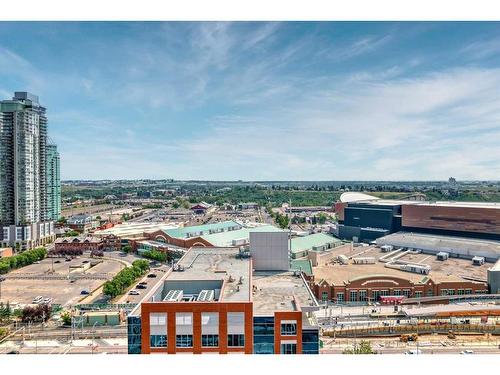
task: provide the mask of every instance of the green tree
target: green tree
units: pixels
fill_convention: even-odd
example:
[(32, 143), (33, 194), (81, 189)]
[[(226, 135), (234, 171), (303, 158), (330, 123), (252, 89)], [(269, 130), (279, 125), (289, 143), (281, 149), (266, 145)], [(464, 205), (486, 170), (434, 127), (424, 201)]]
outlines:
[(143, 253), (142, 254), (143, 257), (154, 260), (159, 262), (163, 262), (167, 261), (167, 254), (164, 253), (159, 251), (153, 250), (151, 251), (147, 251)]
[(6, 274), (10, 269), (10, 265), (9, 263), (4, 261), (0, 261), (0, 274)]
[(69, 311), (65, 311), (60, 314), (62, 315), (60, 315), (64, 325), (71, 325), (72, 320), (72, 316), (70, 312)]
[(7, 330), (9, 329), (0, 327), (0, 339), (1, 339), (7, 336), (9, 331)]
[(68, 231), (62, 236), (67, 237), (75, 237), (80, 235), (80, 233), (74, 230), (69, 230), (71, 231)]
[(371, 343), (368, 341), (362, 340), (359, 345), (355, 345), (353, 349), (345, 349), (342, 354), (374, 354), (376, 353), (372, 350)]

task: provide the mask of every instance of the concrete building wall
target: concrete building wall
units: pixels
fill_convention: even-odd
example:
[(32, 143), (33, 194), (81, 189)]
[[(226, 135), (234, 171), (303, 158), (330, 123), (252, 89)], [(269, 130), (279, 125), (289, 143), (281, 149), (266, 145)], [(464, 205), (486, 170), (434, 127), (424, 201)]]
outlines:
[(250, 232), (250, 251), (252, 258), (253, 268), (257, 271), (288, 271), (290, 266), (289, 241), (289, 236), (288, 232)]
[(352, 243), (348, 243), (343, 245), (342, 245), (324, 252), (319, 252), (311, 251), (308, 253), (308, 257), (311, 261), (313, 267), (322, 266), (326, 264), (333, 259), (337, 257), (344, 252), (352, 252)]
[(490, 293), (497, 294), (495, 293), (500, 293), (500, 260), (498, 260), (494, 266), (487, 271), (487, 277), (489, 289)]

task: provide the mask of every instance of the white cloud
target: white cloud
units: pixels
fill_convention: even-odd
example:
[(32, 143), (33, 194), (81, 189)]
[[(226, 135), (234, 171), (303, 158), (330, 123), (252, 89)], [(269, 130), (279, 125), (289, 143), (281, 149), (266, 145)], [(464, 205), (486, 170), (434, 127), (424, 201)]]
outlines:
[[(181, 160), (183, 165), (201, 165), (196, 171), (200, 178), (210, 178), (211, 171), (216, 169), (221, 178), (236, 178), (251, 161), (252, 173), (248, 178), (262, 179), (269, 178), (332, 179), (398, 179), (403, 178), (444, 179), (452, 175), (461, 178), (499, 178), (500, 149), (497, 145), (500, 134), (500, 125), (492, 125), (493, 120), (498, 120), (499, 103), (495, 93), (500, 81), (500, 69), (462, 69), (425, 75), (410, 80), (402, 79), (367, 83), (360, 81), (354, 85), (348, 78), (345, 86), (339, 81), (335, 90), (304, 93), (296, 102), (283, 103), (281, 107), (263, 109), (257, 117), (238, 116), (217, 118), (211, 121), (211, 132), (177, 145), (180, 150), (185, 150), (187, 156)], [(476, 112), (466, 114), (463, 108), (474, 107)], [(475, 129), (475, 137), (461, 134)], [(482, 136), (481, 131), (496, 131)]]

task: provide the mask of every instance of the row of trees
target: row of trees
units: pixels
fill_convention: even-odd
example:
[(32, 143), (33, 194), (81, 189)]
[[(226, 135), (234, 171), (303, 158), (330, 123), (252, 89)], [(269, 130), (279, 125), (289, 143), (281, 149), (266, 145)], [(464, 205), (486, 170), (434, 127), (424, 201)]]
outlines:
[(26, 266), (43, 259), (47, 256), (47, 252), (45, 248), (42, 247), (31, 250), (28, 250), (14, 256), (0, 259), (0, 274), (4, 274), (12, 270)]
[(131, 267), (125, 268), (115, 275), (113, 279), (106, 282), (103, 287), (103, 293), (109, 297), (113, 298), (121, 294), (140, 277), (144, 275), (149, 269), (149, 262), (145, 260), (137, 260), (133, 262)]
[(143, 257), (146, 258), (160, 262), (164, 262), (167, 261), (168, 257), (167, 254), (156, 250), (150, 250), (152, 251), (147, 251), (143, 253), (142, 254)]

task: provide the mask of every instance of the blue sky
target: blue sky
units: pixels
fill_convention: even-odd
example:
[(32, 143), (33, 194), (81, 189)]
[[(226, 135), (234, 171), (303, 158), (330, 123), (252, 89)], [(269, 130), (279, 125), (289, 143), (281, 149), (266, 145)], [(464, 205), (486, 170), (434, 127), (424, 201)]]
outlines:
[(132, 22), (108, 23), (0, 22), (0, 98), (10, 98), (14, 90), (26, 90), (37, 94), (48, 109), (50, 136), (60, 146), (62, 179), (164, 178), (228, 180), (441, 180), (453, 176), (459, 179), (500, 179), (500, 23), (464, 23), (306, 22), (266, 23)]

